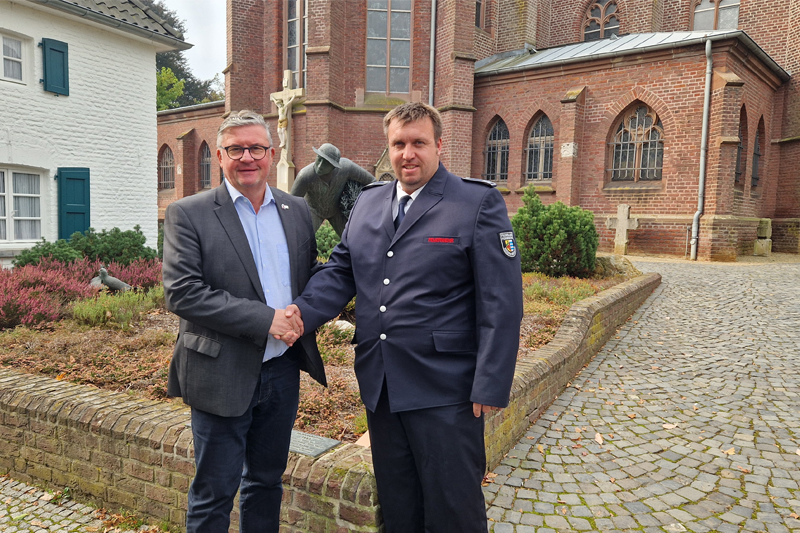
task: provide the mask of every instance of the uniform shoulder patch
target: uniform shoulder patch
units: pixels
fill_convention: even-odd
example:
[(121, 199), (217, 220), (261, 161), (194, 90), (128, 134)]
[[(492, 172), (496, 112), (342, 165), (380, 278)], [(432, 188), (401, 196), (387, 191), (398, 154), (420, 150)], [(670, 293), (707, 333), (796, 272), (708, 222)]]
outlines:
[(362, 190), (366, 190), (371, 188), (375, 188), (386, 184), (391, 182), (381, 181), (375, 181), (373, 182), (368, 184), (363, 187)]
[(512, 258), (516, 257), (517, 253), (517, 247), (514, 239), (514, 235), (512, 231), (506, 232), (500, 232), (499, 236), (501, 247), (504, 253), (507, 257)]
[(485, 186), (492, 187), (496, 187), (497, 185), (496, 183), (491, 181), (480, 179), (464, 177), (460, 178), (466, 182), (476, 183), (481, 184)]

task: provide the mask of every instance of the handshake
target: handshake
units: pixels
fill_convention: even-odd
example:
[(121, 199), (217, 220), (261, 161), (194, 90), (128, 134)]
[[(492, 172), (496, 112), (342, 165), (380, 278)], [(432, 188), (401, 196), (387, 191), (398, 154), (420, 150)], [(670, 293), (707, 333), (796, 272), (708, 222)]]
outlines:
[(304, 328), (300, 310), (295, 304), (291, 304), (284, 309), (276, 309), (269, 332), (276, 340), (281, 340), (289, 346), (292, 346), (304, 333)]

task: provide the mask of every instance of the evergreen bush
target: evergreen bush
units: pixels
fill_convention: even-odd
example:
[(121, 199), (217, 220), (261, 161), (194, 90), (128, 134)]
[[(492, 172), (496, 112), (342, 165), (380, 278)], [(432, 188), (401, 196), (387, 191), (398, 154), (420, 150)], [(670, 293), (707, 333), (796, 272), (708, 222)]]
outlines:
[(116, 262), (123, 265), (127, 265), (138, 259), (155, 259), (158, 255), (156, 250), (145, 246), (146, 239), (141, 230), (138, 224), (131, 230), (123, 231), (116, 227), (109, 230), (102, 230), (99, 234), (91, 227), (84, 233), (76, 232), (71, 235), (69, 245), (91, 260), (97, 259), (104, 263)]
[(339, 237), (326, 219), (316, 232), (317, 252), (318, 257), (327, 260), (330, 256), (333, 249), (340, 241)]
[(14, 267), (20, 267), (28, 265), (36, 265), (46, 258), (63, 263), (70, 263), (84, 256), (82, 253), (74, 248), (64, 239), (60, 239), (54, 242), (49, 242), (42, 237), (42, 241), (38, 243), (30, 249), (23, 250), (13, 261)]
[(524, 205), (511, 220), (520, 253), (523, 272), (537, 271), (553, 277), (569, 276), (578, 277), (588, 277), (593, 273), (597, 248), (599, 240), (592, 213), (579, 207), (569, 207), (560, 202), (545, 206), (530, 186), (525, 191), (523, 198)]

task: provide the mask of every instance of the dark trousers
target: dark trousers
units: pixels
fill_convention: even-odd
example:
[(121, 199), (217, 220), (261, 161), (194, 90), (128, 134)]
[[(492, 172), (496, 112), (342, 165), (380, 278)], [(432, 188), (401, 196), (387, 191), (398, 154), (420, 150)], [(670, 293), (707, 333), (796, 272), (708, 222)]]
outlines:
[(282, 489), (282, 475), (286, 467), (292, 427), (296, 417), (299, 395), (299, 370), (297, 362), (285, 354), (262, 364), (260, 382), (257, 386), (251, 403), (244, 415), (237, 417), (222, 417), (192, 408), (192, 427), (194, 439), (196, 474), (189, 490), (186, 533), (228, 533), (229, 517), (237, 490), (240, 489), (240, 529), (242, 533), (265, 532), (278, 532)]
[(386, 526), (386, 533), (487, 533), (487, 522), (484, 498), (481, 487), (486, 465), (483, 432), (483, 417), (473, 417), (471, 403), (394, 413), (390, 412), (385, 382), (375, 413), (367, 410), (367, 416), (379, 501)]

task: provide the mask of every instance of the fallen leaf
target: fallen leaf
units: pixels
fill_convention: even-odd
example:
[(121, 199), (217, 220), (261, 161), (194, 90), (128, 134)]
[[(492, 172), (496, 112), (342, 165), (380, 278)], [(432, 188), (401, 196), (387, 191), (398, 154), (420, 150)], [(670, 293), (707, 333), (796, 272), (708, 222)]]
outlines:
[(800, 519), (800, 515), (799, 515), (796, 513), (791, 513), (789, 516), (794, 519)]
[(566, 515), (567, 513), (567, 509), (564, 507), (563, 506), (560, 510), (560, 512), (563, 514), (561, 515)]
[(616, 480), (615, 478), (611, 477), (610, 480), (610, 482), (614, 483)]
[(799, 455), (800, 455), (800, 448), (796, 450), (796, 454)]
[(695, 404), (694, 403), (693, 408), (695, 411), (699, 409), (698, 408), (697, 404)]
[(544, 454), (544, 448), (542, 444), (538, 444), (537, 446), (537, 450), (541, 453)]
[(741, 471), (746, 474), (748, 474), (751, 472), (750, 470), (738, 465), (737, 464), (737, 468)]
[(596, 433), (594, 439), (598, 444), (602, 445), (604, 441), (602, 436), (600, 433)]
[(34, 526), (44, 528), (48, 527), (44, 524), (44, 523), (38, 520), (35, 519), (31, 521), (31, 525)]
[(587, 451), (583, 451), (582, 454), (582, 456), (587, 456), (588, 454), (588, 452)]
[(634, 413), (630, 413), (627, 415), (630, 419), (634, 419), (636, 416), (636, 414)]
[(677, 426), (678, 425), (669, 423), (667, 424), (663, 424), (663, 426), (661, 426), (665, 429), (673, 429), (677, 427)]
[(616, 403), (613, 401), (609, 400), (604, 403), (607, 405), (613, 405)]

